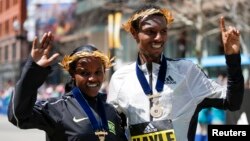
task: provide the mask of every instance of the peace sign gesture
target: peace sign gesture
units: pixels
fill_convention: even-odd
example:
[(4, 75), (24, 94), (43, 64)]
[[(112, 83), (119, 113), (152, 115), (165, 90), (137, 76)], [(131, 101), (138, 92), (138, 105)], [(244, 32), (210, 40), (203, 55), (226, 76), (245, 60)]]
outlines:
[(222, 36), (222, 40), (224, 48), (224, 51), (226, 55), (237, 54), (241, 53), (240, 52), (240, 43), (239, 39), (240, 35), (239, 29), (238, 31), (235, 27), (229, 26), (228, 29), (226, 29), (224, 19), (224, 17), (221, 17), (220, 22), (220, 27)]
[(39, 43), (37, 36), (34, 40), (32, 45), (31, 56), (36, 63), (40, 66), (42, 67), (46, 67), (52, 64), (52, 63), (59, 55), (59, 53), (56, 53), (51, 56), (50, 57), (50, 52), (52, 47), (51, 43), (53, 40), (53, 36), (51, 32), (47, 32), (49, 33), (44, 33), (41, 43)]

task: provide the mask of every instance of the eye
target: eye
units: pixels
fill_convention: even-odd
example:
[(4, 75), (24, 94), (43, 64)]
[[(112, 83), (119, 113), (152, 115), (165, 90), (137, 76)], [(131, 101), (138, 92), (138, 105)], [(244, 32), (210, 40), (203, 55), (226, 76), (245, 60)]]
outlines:
[(145, 34), (150, 35), (155, 35), (156, 33), (154, 30), (150, 29), (148, 30), (143, 31)]
[(99, 70), (94, 73), (98, 76), (99, 76), (103, 75), (103, 71), (101, 70)]
[(82, 71), (81, 73), (80, 71), (80, 75), (84, 77), (86, 77), (90, 76), (90, 73), (86, 71)]
[(90, 74), (90, 72), (86, 71), (83, 69), (79, 69), (81, 68), (77, 69), (76, 70), (76, 74), (78, 74), (84, 77), (88, 77)]
[(167, 30), (165, 29), (163, 30), (161, 30), (161, 34), (167, 34)]

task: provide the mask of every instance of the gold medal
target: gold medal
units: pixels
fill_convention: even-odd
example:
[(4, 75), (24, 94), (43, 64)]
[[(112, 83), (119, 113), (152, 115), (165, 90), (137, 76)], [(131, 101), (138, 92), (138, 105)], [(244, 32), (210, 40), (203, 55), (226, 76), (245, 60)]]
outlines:
[(150, 110), (150, 113), (152, 117), (157, 118), (161, 117), (163, 113), (163, 108), (162, 107), (157, 105), (153, 105)]
[(97, 135), (100, 141), (105, 141), (105, 137), (108, 133), (104, 131), (98, 131), (94, 133), (96, 134), (94, 135)]

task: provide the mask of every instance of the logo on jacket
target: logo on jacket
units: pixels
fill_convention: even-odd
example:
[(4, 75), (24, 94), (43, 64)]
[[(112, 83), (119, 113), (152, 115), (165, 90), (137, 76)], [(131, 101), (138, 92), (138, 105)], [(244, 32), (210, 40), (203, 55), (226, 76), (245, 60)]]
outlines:
[(84, 120), (88, 119), (88, 117), (80, 118), (73, 117), (73, 121), (77, 123)]
[(144, 130), (144, 133), (156, 132), (157, 131), (157, 127), (156, 129), (151, 123), (149, 123)]
[(170, 75), (168, 76), (167, 76), (165, 80), (165, 84), (176, 84), (176, 82)]
[(116, 135), (116, 133), (115, 124), (111, 121), (108, 120), (108, 124), (109, 132), (110, 132)]

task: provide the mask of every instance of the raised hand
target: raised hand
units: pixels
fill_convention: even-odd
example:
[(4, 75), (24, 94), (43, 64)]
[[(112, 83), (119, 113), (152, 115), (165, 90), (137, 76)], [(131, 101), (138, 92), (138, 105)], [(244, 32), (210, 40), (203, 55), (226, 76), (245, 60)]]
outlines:
[(52, 55), (50, 55), (50, 53), (52, 46), (51, 44), (53, 40), (53, 36), (51, 32), (47, 32), (49, 33), (44, 33), (41, 43), (39, 43), (37, 36), (34, 40), (32, 45), (31, 56), (33, 58), (34, 62), (36, 62), (39, 66), (46, 67), (52, 64), (52, 63), (59, 55), (59, 53), (56, 53)]
[(239, 29), (238, 31), (235, 27), (229, 26), (226, 30), (224, 19), (224, 17), (221, 17), (220, 22), (220, 27), (222, 36), (222, 40), (224, 48), (224, 51), (226, 55), (235, 54), (239, 54), (240, 52), (240, 34)]

